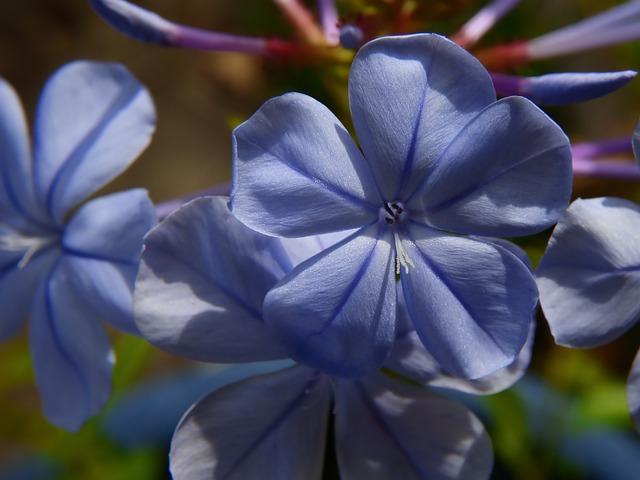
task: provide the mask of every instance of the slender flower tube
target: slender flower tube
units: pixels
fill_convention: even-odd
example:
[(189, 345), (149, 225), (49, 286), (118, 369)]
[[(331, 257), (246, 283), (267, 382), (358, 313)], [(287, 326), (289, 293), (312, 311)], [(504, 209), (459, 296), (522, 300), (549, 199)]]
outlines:
[(634, 0), (574, 24), (546, 34), (531, 40), (502, 45), (478, 51), (476, 55), (488, 68), (498, 70), (535, 60), (546, 59), (579, 52), (587, 50), (636, 40), (640, 38), (640, 0)]
[(171, 22), (154, 13), (132, 4), (124, 0), (88, 0), (92, 7), (105, 21), (124, 34), (140, 41), (172, 47), (235, 52), (267, 56), (286, 57), (304, 55), (307, 50), (303, 46), (283, 40), (233, 35), (205, 30), (182, 25)]
[(586, 101), (603, 96), (623, 87), (638, 74), (634, 71), (629, 70), (625, 71), (597, 73), (593, 72), (583, 73), (562, 73), (550, 74), (534, 77), (522, 77), (498, 73), (490, 73), (497, 93), (502, 96), (517, 95), (525, 96), (537, 104), (548, 105), (561, 105)]
[(527, 51), (530, 59), (544, 59), (634, 40), (640, 39), (640, 1), (634, 0), (577, 23), (553, 32), (547, 33), (528, 42)]
[(234, 182), (230, 205), (235, 216), (250, 227), (267, 235), (294, 237), (356, 229), (350, 236), (306, 261), (283, 278), (265, 297), (265, 316), (291, 348), (292, 358), (337, 376), (354, 377), (378, 368), (389, 354), (397, 326), (397, 275), (410, 317), (421, 340), (446, 371), (468, 378), (479, 378), (511, 363), (526, 341), (537, 297), (534, 279), (522, 260), (496, 238), (529, 235), (552, 226), (568, 204), (571, 187), (571, 160), (568, 140), (560, 128), (530, 101), (519, 96), (496, 100), (492, 79), (480, 63), (460, 46), (435, 34), (376, 38), (361, 48), (352, 63), (349, 80), (349, 103), (360, 149), (331, 111), (310, 97), (293, 92), (267, 101), (253, 116), (234, 130)]
[(634, 162), (630, 162), (608, 157), (623, 154), (632, 153), (632, 139), (629, 137), (620, 137), (599, 142), (583, 143), (572, 145), (573, 167), (574, 176), (579, 176), (599, 178), (608, 178), (626, 180), (640, 180), (640, 167)]
[(334, 46), (339, 44), (340, 40), (339, 18), (335, 2), (334, 0), (318, 0), (318, 8), (324, 33), (326, 43)]
[(275, 4), (279, 7), (293, 27), (295, 28), (300, 38), (310, 45), (322, 45), (326, 44), (324, 33), (313, 17), (310, 11), (298, 0), (273, 0)]
[(458, 33), (450, 38), (464, 48), (470, 48), (486, 34), (495, 24), (502, 17), (518, 4), (522, 0), (493, 0), (484, 7), (465, 23)]
[(588, 142), (573, 144), (572, 147), (572, 153), (574, 158), (595, 159), (611, 155), (630, 153), (632, 153), (632, 139), (628, 136), (619, 137), (595, 142)]

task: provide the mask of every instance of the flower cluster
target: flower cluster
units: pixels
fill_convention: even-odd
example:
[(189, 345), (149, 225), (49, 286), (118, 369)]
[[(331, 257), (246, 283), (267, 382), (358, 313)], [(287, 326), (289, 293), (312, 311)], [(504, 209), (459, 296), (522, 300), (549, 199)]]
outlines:
[[(349, 58), (348, 101), (357, 142), (330, 109), (303, 93), (289, 93), (270, 99), (232, 133), (233, 181), (227, 195), (180, 199), (154, 207), (144, 189), (113, 193), (81, 203), (128, 167), (149, 142), (156, 120), (150, 95), (122, 65), (80, 61), (63, 66), (47, 83), (38, 106), (31, 147), (22, 109), (12, 87), (0, 81), (0, 340), (14, 334), (29, 316), (31, 353), (45, 416), (57, 426), (74, 431), (102, 408), (110, 393), (114, 357), (100, 320), (174, 354), (197, 361), (231, 364), (280, 360), (279, 368), (215, 389), (193, 405), (179, 423), (171, 443), (170, 468), (175, 480), (209, 478), (322, 478), (327, 446), (333, 444), (341, 479), (487, 479), (494, 463), (491, 442), (478, 417), (438, 389), (484, 395), (507, 389), (523, 375), (530, 361), (539, 301), (557, 343), (577, 347), (600, 345), (619, 336), (640, 318), (640, 244), (633, 239), (640, 226), (640, 207), (624, 199), (602, 198), (570, 202), (573, 172), (639, 178), (638, 168), (597, 159), (632, 148), (630, 139), (571, 145), (563, 131), (538, 105), (577, 102), (601, 96), (627, 84), (637, 72), (566, 73), (524, 78), (486, 69), (575, 51), (584, 35), (593, 34), (591, 47), (638, 37), (639, 2), (631, 2), (586, 22), (530, 41), (478, 51), (478, 58), (467, 52), (495, 22), (517, 4), (518, 0), (495, 0), (479, 12), (450, 40), (433, 32), (379, 37), (354, 23), (340, 25), (333, 1), (318, 1), (321, 26), (298, 0), (275, 1), (298, 33), (299, 41), (234, 36), (179, 25), (123, 0), (89, 0), (94, 9), (117, 29), (139, 40), (167, 46), (222, 50), (281, 57), (309, 56), (335, 62)], [(535, 273), (524, 251), (509, 239), (540, 233), (556, 225), (545, 254)], [(640, 355), (629, 378), (629, 404), (640, 430)], [(640, 127), (633, 136), (633, 150), (640, 153)], [(562, 50), (554, 47), (556, 39), (567, 41)], [(620, 29), (608, 38), (603, 28)]]

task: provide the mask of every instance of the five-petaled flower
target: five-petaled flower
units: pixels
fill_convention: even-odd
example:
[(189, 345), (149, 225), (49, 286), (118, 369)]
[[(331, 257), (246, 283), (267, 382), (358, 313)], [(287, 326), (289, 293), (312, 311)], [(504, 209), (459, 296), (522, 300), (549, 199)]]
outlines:
[(288, 346), (294, 359), (338, 376), (358, 376), (379, 367), (390, 352), (396, 331), (396, 274), (400, 280), (409, 315), (424, 345), (448, 372), (477, 379), (513, 362), (527, 337), (538, 297), (534, 277), (509, 243), (492, 238), (529, 235), (550, 227), (567, 206), (571, 189), (571, 159), (569, 143), (562, 130), (531, 102), (519, 96), (497, 100), (490, 76), (476, 59), (446, 38), (431, 34), (380, 38), (365, 45), (354, 58), (349, 80), (350, 109), (362, 152), (335, 116), (316, 100), (296, 92), (270, 100), (234, 131), (234, 184), (230, 207), (238, 219), (253, 229), (269, 235), (297, 237), (356, 228), (356, 232), (298, 266), (275, 286), (265, 298), (265, 317)]
[[(466, 408), (421, 386), (407, 384), (378, 373), (355, 379), (334, 378), (301, 364), (284, 368), (279, 364), (280, 371), (247, 379), (217, 390), (197, 402), (184, 416), (173, 435), (169, 467), (175, 480), (210, 478), (322, 478), (328, 424), (335, 424), (335, 447), (341, 478), (484, 479), (490, 475), (492, 462), (491, 445), (482, 425)], [(134, 295), (135, 320), (144, 338), (167, 351), (200, 361), (230, 363), (285, 359), (289, 349), (263, 317), (262, 307), (265, 294), (297, 264), (342, 238), (331, 234), (297, 239), (280, 239), (259, 234), (238, 222), (228, 210), (226, 197), (204, 197), (191, 202), (171, 215), (147, 235)], [(471, 381), (447, 376), (416, 339), (408, 322), (401, 322), (406, 331), (399, 332), (397, 347), (384, 366), (393, 372), (427, 384), (475, 393), (491, 393), (510, 386), (525, 371), (530, 354), (530, 341), (515, 364), (481, 380)]]
[(155, 112), (150, 96), (122, 65), (76, 61), (64, 66), (48, 81), (39, 103), (34, 130), (33, 155), (31, 151), (23, 110), (13, 88), (0, 79), (0, 293), (0, 339), (12, 335), (29, 315), (31, 352), (45, 416), (56, 425), (73, 431), (100, 409), (109, 396), (113, 356), (106, 335), (98, 320), (103, 318), (124, 331), (137, 332), (132, 316), (132, 289), (137, 271), (143, 236), (155, 224), (155, 212), (146, 192), (138, 189), (104, 196), (90, 201), (73, 213), (73, 208), (125, 169), (147, 145), (155, 126)]

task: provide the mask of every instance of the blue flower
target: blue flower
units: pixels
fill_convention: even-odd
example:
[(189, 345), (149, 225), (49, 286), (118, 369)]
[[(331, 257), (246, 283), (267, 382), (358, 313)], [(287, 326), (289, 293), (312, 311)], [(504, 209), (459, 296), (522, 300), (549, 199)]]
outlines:
[[(537, 272), (541, 305), (557, 344), (572, 347), (592, 347), (608, 343), (621, 335), (634, 325), (640, 317), (640, 225), (640, 206), (630, 201), (616, 198), (596, 198), (585, 200), (579, 199), (573, 202), (554, 230)], [(628, 401), (637, 426), (640, 431), (640, 360), (636, 359), (628, 385)]]
[[(483, 479), (489, 476), (492, 463), (491, 444), (480, 422), (466, 408), (425, 388), (401, 383), (379, 373), (356, 379), (335, 379), (308, 366), (296, 365), (267, 374), (251, 377), (219, 389), (200, 400), (184, 415), (173, 437), (169, 469), (176, 480), (204, 478), (321, 478), (329, 420), (335, 423), (335, 442), (341, 478), (442, 478)], [(193, 201), (173, 213), (147, 236), (134, 295), (135, 321), (144, 337), (167, 351), (201, 361), (230, 363), (281, 359), (289, 356), (288, 348), (261, 313), (264, 297), (280, 278), (306, 258), (340, 240), (343, 235), (326, 235), (295, 239), (279, 239), (254, 232), (237, 221), (228, 209), (226, 197), (205, 197)], [(483, 384), (445, 377), (423, 349), (408, 337), (398, 341), (401, 347), (397, 363), (386, 365), (399, 375), (410, 376), (445, 387), (484, 393), (508, 386), (523, 372), (519, 365), (498, 373)], [(529, 349), (521, 353), (520, 365), (526, 365)]]
[(30, 343), (36, 378), (46, 417), (55, 425), (74, 431), (100, 408), (109, 396), (113, 356), (107, 338), (98, 320), (103, 319), (128, 332), (137, 332), (132, 316), (132, 291), (144, 234), (154, 225), (155, 213), (145, 190), (130, 190), (93, 199), (74, 211), (78, 204), (124, 170), (148, 144), (155, 125), (154, 107), (148, 93), (121, 65), (78, 61), (64, 66), (48, 81), (38, 105), (32, 153), (23, 111), (14, 90), (5, 81), (0, 80), (0, 235), (0, 338), (9, 337), (30, 316)]
[(550, 227), (567, 206), (571, 188), (571, 156), (568, 140), (559, 127), (531, 102), (519, 96), (496, 100), (490, 76), (475, 58), (445, 38), (432, 34), (380, 38), (365, 45), (354, 58), (349, 81), (350, 108), (362, 153), (336, 117), (319, 102), (294, 92), (268, 101), (253, 116), (234, 131), (234, 186), (230, 204), (236, 217), (251, 228), (268, 235), (297, 237), (356, 228), (356, 232), (300, 265), (280, 281), (265, 298), (265, 319), (279, 332), (294, 359), (336, 376), (358, 376), (381, 366), (390, 351), (396, 332), (396, 274), (400, 279), (409, 316), (424, 345), (448, 372), (469, 378), (482, 377), (513, 362), (525, 343), (538, 296), (533, 275), (509, 245), (491, 238), (528, 235)]

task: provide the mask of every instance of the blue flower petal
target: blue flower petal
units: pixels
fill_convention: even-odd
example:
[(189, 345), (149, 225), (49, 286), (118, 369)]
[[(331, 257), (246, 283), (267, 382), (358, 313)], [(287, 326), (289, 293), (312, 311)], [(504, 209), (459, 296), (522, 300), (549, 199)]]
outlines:
[(228, 210), (226, 197), (204, 197), (193, 201), (173, 213), (147, 236), (134, 294), (135, 320), (144, 337), (156, 345), (175, 354), (203, 361), (228, 362), (260, 361), (287, 357), (286, 349), (276, 338), (272, 329), (265, 324), (262, 317), (262, 303), (266, 294), (292, 266), (278, 239), (256, 233), (238, 222)]
[(6, 258), (0, 261), (0, 304), (2, 308), (0, 312), (0, 342), (14, 335), (29, 315), (34, 296), (38, 286), (55, 260), (56, 254), (51, 248), (35, 254), (25, 266), (19, 266), (22, 255), (14, 255), (13, 261), (5, 262)]
[(213, 478), (235, 480), (264, 478), (275, 479), (300, 479), (321, 480), (323, 468), (326, 434), (332, 396), (329, 378), (303, 367), (294, 367), (279, 372), (253, 377), (211, 393), (192, 407), (178, 425), (171, 444), (170, 469), (174, 480), (187, 480)]
[(604, 344), (616, 338), (632, 326), (640, 316), (640, 243), (637, 239), (637, 234), (640, 230), (640, 206), (630, 201), (614, 198), (596, 198), (587, 200), (577, 200), (573, 202), (554, 230), (547, 249), (540, 263), (537, 273), (541, 305), (556, 342), (562, 345), (574, 347), (589, 347)]
[(444, 369), (455, 376), (476, 379), (490, 374), (513, 363), (525, 343), (538, 298), (534, 277), (522, 261), (509, 250), (492, 243), (444, 234), (414, 223), (409, 230), (409, 238), (402, 239), (402, 245), (415, 267), (401, 271), (401, 280), (408, 312), (423, 343)]
[(155, 111), (151, 98), (146, 90), (122, 65), (81, 61), (67, 64), (50, 78), (42, 94), (38, 108), (35, 126), (35, 185), (40, 201), (57, 222), (61, 222), (68, 209), (96, 191), (128, 167), (148, 144), (155, 125)]
[(70, 285), (97, 317), (110, 323), (121, 331), (138, 335), (139, 331), (133, 319), (133, 290), (138, 269), (137, 264), (119, 263), (93, 258), (74, 255), (64, 255), (70, 275), (68, 280)]
[(632, 417), (636, 429), (640, 434), (640, 352), (634, 360), (628, 380), (627, 385), (627, 400)]
[(394, 268), (390, 234), (376, 224), (358, 232), (299, 265), (266, 295), (264, 306), (264, 312), (267, 322), (274, 327), (288, 347), (291, 357), (300, 362), (312, 366), (332, 375), (352, 377), (359, 376), (378, 368), (383, 363), (391, 348), (395, 332), (395, 320), (396, 298)]
[(465, 407), (451, 400), (437, 395), (426, 389), (394, 381), (379, 374), (357, 381), (339, 380), (336, 384), (336, 448), (341, 478), (348, 480), (370, 479), (377, 480), (396, 478), (405, 480), (444, 479), (486, 480), (491, 473), (493, 462), (491, 442), (480, 421)]
[(122, 192), (106, 195), (93, 200), (83, 205), (68, 223), (63, 236), (63, 247), (67, 253), (119, 263), (137, 264), (142, 250), (142, 242), (144, 237), (156, 223), (154, 207), (145, 190), (141, 189), (133, 189)]
[(0, 162), (0, 217), (3, 223), (8, 224), (23, 231), (38, 233), (38, 225), (46, 222), (37, 204), (33, 189), (33, 181), (31, 175), (31, 156), (28, 133), (23, 109), (17, 95), (11, 86), (0, 77), (0, 150), (2, 154), (2, 162)]
[(111, 372), (113, 364), (113, 354), (109, 346), (108, 339), (95, 315), (85, 307), (80, 298), (69, 288), (68, 279), (69, 273), (63, 258), (53, 268), (46, 281), (41, 284), (36, 295), (32, 313), (30, 336), (30, 346), (36, 378), (42, 401), (44, 413), (50, 422), (59, 427), (75, 431), (90, 417), (96, 414), (107, 400), (111, 389)]
[(544, 230), (555, 223), (569, 202), (572, 183), (572, 162), (569, 142), (562, 130), (530, 101), (520, 97), (508, 97), (497, 102), (486, 109), (470, 122), (439, 159), (436, 167), (412, 198), (409, 208), (422, 212), (427, 222), (439, 228), (455, 232), (500, 237), (528, 235)]
[(450, 389), (478, 395), (484, 395), (496, 393), (509, 388), (523, 376), (530, 363), (535, 334), (535, 320), (532, 318), (526, 343), (512, 364), (484, 377), (473, 380), (453, 376), (443, 370), (440, 365), (424, 346), (413, 326), (407, 311), (402, 292), (398, 293), (398, 325), (404, 325), (404, 331), (398, 334), (392, 352), (386, 362), (384, 367), (403, 376), (426, 385)]
[(386, 200), (404, 200), (414, 189), (451, 141), (476, 114), (496, 99), (492, 81), (484, 67), (469, 53), (444, 37), (432, 34), (419, 34), (406, 36), (386, 37), (369, 42), (359, 50), (352, 64), (349, 80), (349, 96), (354, 125), (363, 150), (374, 171)]
[(361, 226), (376, 219), (382, 202), (369, 167), (347, 131), (338, 120), (326, 107), (306, 95), (291, 93), (267, 101), (252, 117), (234, 130), (234, 183), (231, 199), (231, 207), (234, 213), (243, 223), (262, 233), (291, 237), (338, 231)]

